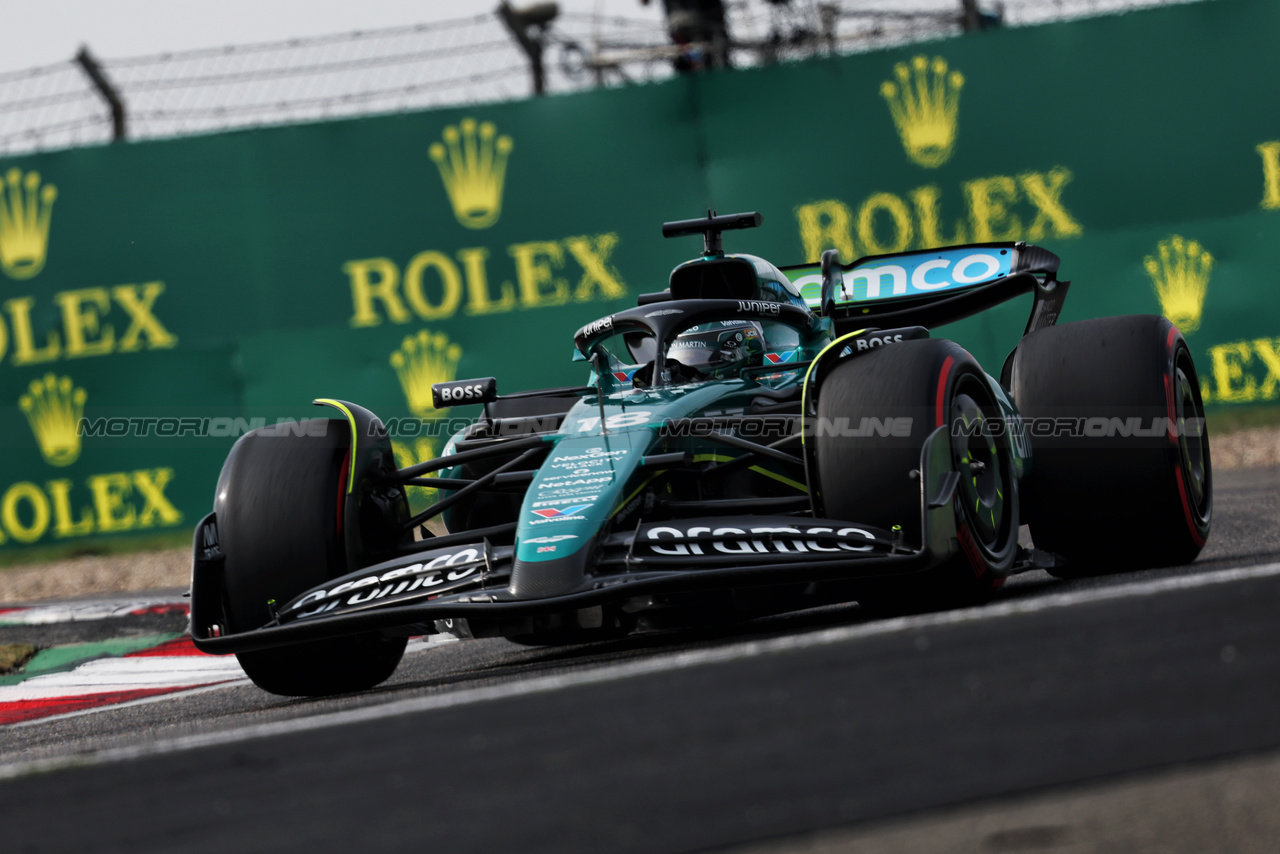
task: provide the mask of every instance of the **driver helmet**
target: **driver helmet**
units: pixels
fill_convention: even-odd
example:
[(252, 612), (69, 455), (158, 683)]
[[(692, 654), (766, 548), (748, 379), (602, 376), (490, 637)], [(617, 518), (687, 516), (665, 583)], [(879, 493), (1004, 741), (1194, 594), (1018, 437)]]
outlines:
[(725, 320), (701, 324), (689, 328), (672, 340), (667, 352), (668, 363), (674, 360), (684, 367), (695, 371), (704, 378), (719, 378), (736, 376), (743, 369), (761, 365), (766, 347), (764, 330), (760, 322), (743, 320)]

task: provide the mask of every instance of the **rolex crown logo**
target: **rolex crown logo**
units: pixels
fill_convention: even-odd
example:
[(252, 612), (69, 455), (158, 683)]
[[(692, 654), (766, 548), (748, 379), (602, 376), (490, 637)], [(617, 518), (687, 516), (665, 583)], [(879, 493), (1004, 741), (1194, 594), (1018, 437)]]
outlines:
[(898, 63), (894, 69), (894, 80), (883, 82), (880, 90), (887, 103), (908, 157), (919, 166), (936, 169), (950, 158), (955, 142), (959, 95), (965, 79), (959, 71), (949, 71), (946, 61), (941, 57), (928, 58), (920, 54), (907, 63)]
[(47, 184), (41, 189), (39, 173), (32, 171), (24, 176), (18, 168), (11, 168), (0, 183), (0, 265), (6, 274), (15, 279), (26, 279), (37, 275), (44, 267), (52, 207), (57, 195), (57, 187)]
[(75, 387), (71, 377), (58, 377), (51, 373), (31, 382), (27, 393), (20, 396), (19, 405), (25, 415), (38, 442), (42, 454), (48, 463), (55, 466), (68, 466), (80, 456), (81, 446), (78, 429), (87, 395), (84, 389)]
[(1199, 328), (1203, 305), (1213, 265), (1213, 256), (1196, 241), (1187, 241), (1178, 234), (1158, 244), (1156, 256), (1145, 256), (1144, 266), (1151, 279), (1164, 315), (1186, 335)]
[(513, 146), (512, 137), (505, 135), (498, 136), (493, 122), (478, 123), (472, 118), (465, 118), (456, 126), (447, 126), (443, 132), (443, 142), (432, 143), (428, 154), (437, 165), (458, 222), (466, 228), (483, 229), (492, 225), (499, 219), (507, 160)]
[(437, 383), (454, 380), (462, 351), (459, 345), (450, 343), (445, 333), (433, 333), (423, 330), (414, 335), (407, 336), (397, 350), (390, 357), (390, 363), (396, 371), (410, 410), (417, 416), (425, 418), (437, 414), (432, 402), (432, 386)]

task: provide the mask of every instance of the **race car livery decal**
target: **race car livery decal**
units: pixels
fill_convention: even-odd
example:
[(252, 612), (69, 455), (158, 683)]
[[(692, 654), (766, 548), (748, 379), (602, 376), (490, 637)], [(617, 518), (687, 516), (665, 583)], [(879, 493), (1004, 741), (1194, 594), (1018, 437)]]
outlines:
[(765, 314), (773, 316), (778, 316), (781, 312), (781, 303), (752, 300), (739, 300), (737, 303), (739, 312), (754, 314)]
[(643, 527), (637, 534), (634, 547), (654, 555), (672, 556), (777, 554), (837, 554), (843, 552), (867, 553), (886, 543), (888, 538), (884, 533), (865, 526), (852, 526), (840, 523), (820, 524), (741, 524), (735, 525), (665, 523)]
[[(614, 478), (613, 466), (628, 454), (628, 449), (609, 450), (593, 447), (578, 453), (567, 453), (554, 456), (542, 466), (548, 475), (537, 482), (534, 489), (540, 499), (559, 498), (558, 504), (568, 497), (579, 503), (584, 503), (595, 498), (578, 497), (583, 493), (597, 493), (612, 483)], [(535, 503), (534, 507), (550, 505)]]
[(613, 317), (609, 316), (592, 322), (586, 325), (579, 331), (578, 336), (584, 338), (589, 338), (602, 333), (612, 331), (613, 327)]
[(588, 517), (581, 515), (570, 515), (564, 514), (549, 518), (542, 518), (528, 522), (529, 525), (541, 525), (549, 523), (575, 521), (583, 521)]
[(555, 490), (570, 487), (579, 487), (590, 486), (595, 490), (613, 482), (613, 473), (601, 473), (600, 475), (591, 477), (569, 476), (561, 476), (545, 479), (539, 482), (538, 490)]
[(783, 352), (772, 352), (764, 354), (764, 360), (770, 364), (780, 364), (797, 361), (801, 351), (798, 348)]
[(607, 488), (607, 485), (593, 484), (586, 485), (557, 487), (553, 489), (543, 489), (536, 493), (536, 497), (549, 500), (537, 503), (544, 506), (555, 506), (570, 501), (575, 502), (593, 500), (598, 497), (597, 493), (602, 489)]
[[(897, 254), (891, 257), (870, 258), (859, 261), (843, 271), (843, 288), (834, 295), (836, 305), (902, 297), (909, 297), (968, 288), (1008, 275), (1012, 269), (1012, 254), (1008, 248), (968, 246), (960, 248)], [(822, 280), (820, 269), (816, 266), (787, 270), (788, 278), (801, 289), (802, 296), (810, 307), (820, 308)]]
[(496, 379), (492, 377), (462, 380), (436, 383), (431, 386), (434, 409), (440, 409), (465, 404), (490, 402), (497, 397)]
[(855, 350), (862, 351), (892, 343), (896, 343), (903, 340), (903, 334), (895, 334), (897, 335), (871, 336), (858, 337), (854, 342)]
[[(527, 490), (517, 520), (515, 565), (562, 560), (592, 546), (605, 523), (630, 506), (649, 473), (642, 471), (644, 457), (654, 445), (656, 431), (671, 418), (704, 411), (720, 398), (717, 388), (703, 388), (677, 394), (675, 389), (648, 392), (644, 405), (635, 409), (621, 402), (621, 395), (605, 395), (603, 401), (585, 399), (565, 418), (554, 446)], [(564, 532), (578, 538), (564, 541), (536, 542), (543, 534)], [(630, 510), (631, 524), (645, 506), (643, 500)], [(555, 545), (556, 551), (538, 551), (542, 547)]]
[[(564, 500), (543, 500), (539, 501), (534, 501), (529, 505), (533, 508), (548, 507), (557, 506), (563, 504)], [(589, 503), (595, 501), (599, 498), (598, 494), (573, 498), (575, 502), (581, 502), (584, 506)]]
[(869, 334), (864, 329), (852, 335), (852, 340), (838, 353), (838, 358), (842, 358), (904, 341), (925, 338), (929, 337), (927, 328), (917, 326), (894, 329), (877, 330)]
[(583, 477), (599, 474), (608, 461), (600, 458), (595, 458), (578, 461), (553, 463), (546, 466), (548, 468), (566, 470), (554, 473), (551, 477), (562, 477), (566, 475), (572, 475), (576, 477)]
[(545, 519), (553, 519), (571, 516), (587, 508), (589, 504), (583, 504), (562, 509), (552, 507), (543, 509), (536, 509), (531, 512)]
[(566, 541), (579, 539), (579, 536), (574, 534), (559, 534), (561, 535), (542, 536), (525, 538), (522, 543), (537, 546), (534, 553), (539, 555), (549, 553), (557, 552), (560, 544)]
[(388, 600), (422, 594), (429, 591), (432, 596), (466, 586), (476, 580), (475, 574), (488, 565), (484, 545), (473, 545), (436, 554), (419, 556), (415, 562), (407, 565), (382, 569), (354, 579), (341, 581), (333, 587), (313, 589), (280, 609), (280, 620), (302, 619), (379, 600)]
[[(549, 501), (536, 501), (529, 504), (530, 507), (557, 507), (564, 503), (564, 498), (557, 499), (549, 499)], [(572, 499), (573, 501), (588, 504), (594, 501), (600, 495), (581, 495)]]
[[(653, 412), (645, 410), (631, 410), (608, 414), (604, 420), (604, 427), (608, 430), (616, 430), (645, 425), (653, 418)], [(600, 415), (590, 415), (577, 419), (576, 426), (569, 428), (569, 418), (561, 429), (565, 432), (584, 433), (594, 432), (599, 429), (601, 422)]]
[(597, 448), (592, 448), (581, 454), (571, 454), (552, 457), (547, 463), (545, 467), (557, 469), (564, 468), (572, 469), (585, 467), (598, 466), (610, 461), (618, 459), (626, 455), (629, 451), (625, 449), (610, 451)]

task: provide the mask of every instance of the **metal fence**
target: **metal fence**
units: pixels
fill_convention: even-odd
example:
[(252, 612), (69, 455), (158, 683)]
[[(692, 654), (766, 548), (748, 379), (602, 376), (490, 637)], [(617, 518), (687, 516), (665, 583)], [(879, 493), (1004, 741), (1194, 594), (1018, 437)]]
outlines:
[[(496, 12), (456, 20), (335, 35), (125, 58), (93, 58), (85, 48), (78, 57), (54, 64), (0, 75), (0, 155), (104, 143), (116, 138), (152, 139), (233, 129), (520, 98), (532, 93), (530, 43), (541, 57), (547, 93), (629, 84), (671, 76), (678, 53), (662, 24), (616, 17), (561, 13), (548, 22), (524, 27), (525, 45)], [(1195, 0), (937, 0), (728, 0), (725, 5), (732, 65), (742, 68), (830, 52), (850, 53), (957, 33), (976, 27), (1015, 27)]]

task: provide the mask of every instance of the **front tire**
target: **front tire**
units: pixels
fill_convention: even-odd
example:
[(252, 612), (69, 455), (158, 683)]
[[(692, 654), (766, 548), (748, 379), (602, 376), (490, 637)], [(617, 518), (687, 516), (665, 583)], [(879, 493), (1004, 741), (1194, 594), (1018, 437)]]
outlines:
[(966, 439), (949, 429), (952, 464), (960, 472), (958, 527), (961, 549), (942, 564), (916, 576), (883, 579), (867, 585), (860, 603), (874, 610), (895, 612), (976, 604), (988, 600), (1003, 583), (1017, 547), (1018, 506), (1011, 451), (1004, 437), (982, 428), (982, 421), (998, 423), (1002, 415), (986, 376), (972, 356), (952, 341), (925, 339), (898, 343), (839, 362), (821, 381), (817, 411), (821, 423), (856, 428), (876, 422), (863, 419), (911, 418), (910, 430), (895, 430), (892, 435), (844, 436), (819, 429), (814, 441), (821, 513), (829, 518), (868, 523), (889, 530), (900, 528), (906, 546), (921, 546), (921, 492), (918, 472), (924, 440), (938, 427), (963, 421), (975, 429), (964, 430)]
[[(345, 420), (321, 419), (305, 422), (305, 435), (282, 435), (272, 428), (252, 431), (237, 442), (223, 466), (214, 502), (224, 563), (225, 619), (231, 633), (255, 629), (272, 619), (272, 607), (282, 605), (305, 590), (348, 572), (342, 536), (343, 518), (347, 468), (350, 462), (350, 431)], [(388, 678), (401, 660), (407, 640), (371, 633), (236, 654), (249, 679), (265, 691), (286, 696), (319, 696), (369, 689)]]

